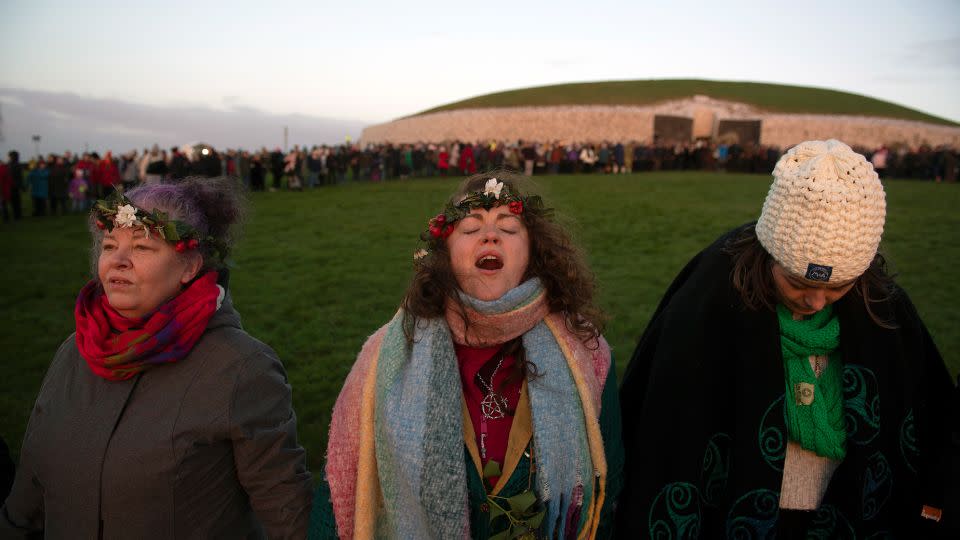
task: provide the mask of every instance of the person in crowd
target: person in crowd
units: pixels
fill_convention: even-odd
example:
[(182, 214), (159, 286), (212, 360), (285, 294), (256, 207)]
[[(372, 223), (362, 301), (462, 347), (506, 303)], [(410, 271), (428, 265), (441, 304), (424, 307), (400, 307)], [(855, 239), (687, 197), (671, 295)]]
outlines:
[(71, 212), (79, 212), (84, 211), (88, 208), (87, 203), (87, 193), (89, 189), (89, 185), (85, 177), (82, 169), (78, 168), (74, 170), (74, 175), (69, 184), (69, 195), (71, 203)]
[(22, 204), (21, 191), (25, 190), (23, 165), (19, 162), (19, 153), (14, 150), (8, 151), (8, 169), (11, 184), (9, 201), (13, 220), (19, 220), (22, 216)]
[(300, 165), (301, 157), (299, 149), (296, 145), (295, 148), (284, 157), (284, 166), (283, 173), (287, 180), (287, 188), (291, 190), (302, 190), (302, 181), (300, 175)]
[(140, 182), (136, 149), (122, 156), (120, 165), (121, 175), (120, 179), (124, 190), (128, 191), (136, 186)]
[(143, 180), (144, 184), (156, 184), (161, 182), (168, 172), (167, 164), (162, 153), (158, 145), (154, 144), (149, 151), (144, 153), (140, 163), (140, 176)]
[(254, 154), (250, 162), (250, 182), (252, 191), (264, 191), (266, 187), (265, 184), (266, 172), (261, 153)]
[(168, 169), (169, 175), (171, 179), (176, 180), (182, 179), (190, 176), (191, 166), (189, 158), (178, 147), (174, 146), (170, 148), (170, 163)]
[(251, 188), (251, 159), (250, 152), (246, 150), (240, 150), (237, 155), (237, 173), (240, 179), (242, 185), (249, 189)]
[(303, 538), (307, 531), (313, 486), (297, 436), (290, 384), (274, 351), (245, 332), (232, 305), (224, 261), (233, 246), (244, 203), (233, 179), (192, 179), (176, 184), (151, 184), (98, 201), (91, 213), (95, 277), (80, 291), (75, 307), (76, 331), (60, 346), (46, 375), (27, 427), (14, 485), (0, 512), (0, 537), (93, 538)]
[(279, 189), (285, 166), (285, 158), (279, 147), (269, 154), (269, 167), (273, 178), (273, 182), (270, 188), (271, 191), (275, 191)]
[(881, 145), (881, 147), (875, 151), (871, 157), (871, 162), (880, 179), (884, 179), (886, 175), (888, 156), (888, 151), (885, 145)]
[(437, 160), (437, 168), (441, 177), (446, 177), (449, 169), (449, 163), (450, 155), (447, 150), (446, 146), (442, 145), (439, 148)]
[(205, 145), (195, 148), (195, 152), (194, 157), (190, 164), (191, 172), (193, 175), (211, 178), (220, 176), (224, 174), (220, 154), (212, 147)]
[(307, 177), (308, 179), (306, 187), (313, 188), (318, 187), (323, 164), (322, 159), (322, 151), (320, 147), (314, 146), (311, 150), (306, 160)]
[(595, 165), (597, 162), (598, 158), (593, 145), (584, 145), (581, 149), (579, 156), (579, 160), (582, 165), (581, 171), (584, 173), (593, 173), (595, 170)]
[(601, 147), (597, 153), (597, 159), (596, 166), (598, 171), (605, 173), (611, 173), (611, 152), (608, 144), (605, 142), (599, 146)]
[(757, 222), (733, 229), (693, 258), (670, 285), (636, 348), (620, 388), (626, 457), (625, 484), (618, 511), (617, 532), (631, 538), (930, 538), (956, 525), (958, 516), (943, 508), (950, 489), (957, 490), (957, 448), (949, 449), (950, 430), (956, 428), (957, 391), (930, 336), (906, 293), (894, 283), (877, 251), (886, 219), (885, 192), (871, 164), (840, 141), (806, 141), (789, 150), (775, 166), (773, 181)]
[(477, 168), (473, 146), (469, 144), (465, 144), (462, 149), (460, 158), (461, 164), (461, 173), (465, 176), (471, 175), (477, 173)]
[(459, 141), (455, 141), (451, 144), (448, 162), (450, 171), (451, 170), (455, 175), (459, 169), (460, 163), (461, 149), (461, 145)]
[(600, 333), (602, 314), (594, 302), (594, 281), (582, 255), (537, 195), (522, 192), (525, 178), (505, 173), (488, 173), (467, 178), (421, 236), (427, 246), (415, 254), (415, 274), (397, 315), (366, 342), (333, 408), (324, 479), (315, 495), (310, 538), (388, 537), (393, 538), (489, 538), (498, 535), (575, 538), (609, 537), (619, 487), (622, 453), (616, 379), (608, 345)]
[(535, 143), (532, 141), (526, 141), (520, 140), (518, 143), (519, 151), (523, 160), (524, 166), (524, 174), (531, 177), (534, 173), (534, 166), (536, 158), (536, 154)]
[(504, 159), (504, 163), (507, 169), (516, 171), (520, 169), (521, 165), (521, 157), (518, 148), (514, 145), (506, 147), (504, 151), (505, 155)]
[(89, 196), (95, 196), (95, 191), (93, 182), (94, 180), (94, 174), (96, 167), (95, 162), (89, 153), (84, 152), (74, 165), (74, 170), (81, 170), (88, 183), (90, 186)]
[(636, 147), (635, 142), (630, 140), (624, 149), (623, 166), (621, 169), (621, 174), (633, 173), (634, 163), (634, 158)]
[(4, 223), (8, 222), (11, 218), (11, 209), (8, 208), (12, 199), (13, 183), (13, 179), (10, 171), (10, 167), (4, 162), (0, 160), (0, 212), (2, 212), (2, 219)]
[(46, 160), (39, 156), (35, 164), (27, 176), (27, 182), (30, 186), (33, 208), (32, 214), (34, 217), (45, 216), (47, 212), (47, 203), (49, 196), (49, 170)]
[(55, 156), (51, 155), (48, 161), (49, 175), (49, 206), (51, 215), (63, 215), (67, 213), (67, 208), (69, 176), (69, 169), (66, 164), (63, 156)]
[(562, 162), (564, 153), (562, 144), (555, 143), (549, 148), (548, 167), (548, 173), (554, 175), (559, 174), (561, 162)]
[(120, 171), (111, 151), (107, 151), (97, 165), (98, 171), (97, 178), (101, 186), (100, 191), (102, 197), (108, 194), (121, 182)]

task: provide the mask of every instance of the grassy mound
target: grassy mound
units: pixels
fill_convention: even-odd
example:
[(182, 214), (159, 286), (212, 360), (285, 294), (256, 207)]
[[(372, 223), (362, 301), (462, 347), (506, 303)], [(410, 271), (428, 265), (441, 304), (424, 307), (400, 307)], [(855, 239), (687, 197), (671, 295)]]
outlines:
[(423, 111), (419, 115), (436, 112), (472, 108), (578, 105), (648, 105), (664, 101), (704, 95), (717, 99), (746, 103), (770, 112), (859, 115), (919, 121), (952, 126), (960, 125), (954, 122), (886, 101), (851, 93), (819, 88), (749, 82), (735, 82), (700, 80), (633, 80), (562, 84), (505, 91), (475, 97)]

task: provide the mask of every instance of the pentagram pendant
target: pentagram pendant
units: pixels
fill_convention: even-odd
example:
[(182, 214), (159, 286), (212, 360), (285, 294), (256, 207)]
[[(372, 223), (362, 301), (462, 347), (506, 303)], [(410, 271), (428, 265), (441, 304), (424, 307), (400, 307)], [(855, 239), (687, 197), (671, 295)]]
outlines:
[(507, 403), (505, 398), (495, 393), (491, 392), (485, 396), (481, 403), (481, 409), (483, 417), (488, 420), (501, 419), (505, 417), (505, 410), (507, 407)]

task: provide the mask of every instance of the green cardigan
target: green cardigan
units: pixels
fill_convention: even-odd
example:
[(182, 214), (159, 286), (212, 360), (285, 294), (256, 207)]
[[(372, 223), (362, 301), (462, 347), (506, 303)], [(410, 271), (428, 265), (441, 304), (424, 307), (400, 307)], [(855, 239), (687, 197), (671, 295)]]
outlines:
[[(611, 358), (611, 364), (602, 395), (601, 414), (599, 420), (607, 464), (606, 496), (601, 511), (601, 519), (596, 538), (603, 539), (612, 538), (616, 502), (622, 486), (622, 474), (624, 455), (621, 437), (620, 411), (615, 364)], [(476, 540), (485, 540), (503, 531), (491, 530), (486, 489), (465, 444), (464, 456), (468, 478), (468, 489), (470, 508), (471, 537)], [(329, 486), (324, 475), (318, 486), (314, 497), (308, 539), (313, 540), (337, 539), (336, 526), (330, 495)], [(521, 459), (499, 494), (505, 498), (527, 491), (528, 482), (536, 486), (536, 473), (530, 474), (530, 459)]]

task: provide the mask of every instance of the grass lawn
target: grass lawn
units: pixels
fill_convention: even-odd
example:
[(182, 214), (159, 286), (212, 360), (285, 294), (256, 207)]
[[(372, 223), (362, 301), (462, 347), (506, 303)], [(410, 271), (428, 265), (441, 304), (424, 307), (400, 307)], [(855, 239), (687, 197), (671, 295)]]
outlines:
[[(232, 294), (246, 330), (277, 350), (291, 377), (302, 442), (308, 451), (311, 470), (320, 470), (332, 403), (364, 339), (393, 316), (412, 272), (411, 258), (418, 234), (455, 186), (456, 180), (431, 179), (369, 184), (352, 184), (300, 193), (260, 193), (252, 195), (252, 214), (237, 252), (231, 279)], [(650, 173), (624, 176), (584, 176), (538, 177), (537, 182), (546, 199), (571, 225), (587, 250), (601, 287), (600, 302), (611, 318), (606, 332), (622, 371), (637, 339), (670, 281), (691, 256), (726, 230), (757, 217), (771, 179), (767, 176), (690, 173)], [(0, 434), (17, 454), (27, 419), (46, 368), (59, 344), (73, 331), (72, 312), (77, 292), (89, 277), (89, 240), (83, 216), (67, 216), (0, 225), (0, 245), (4, 254), (5, 286), (0, 293), (0, 344), (4, 353), (4, 374), (0, 382)], [(954, 376), (960, 369), (960, 281), (952, 279), (959, 264), (960, 185), (892, 181), (887, 183), (888, 219), (882, 247), (927, 324)]]

